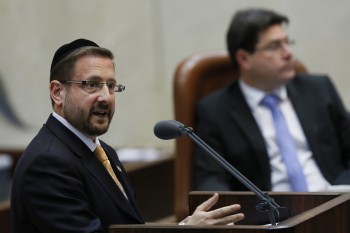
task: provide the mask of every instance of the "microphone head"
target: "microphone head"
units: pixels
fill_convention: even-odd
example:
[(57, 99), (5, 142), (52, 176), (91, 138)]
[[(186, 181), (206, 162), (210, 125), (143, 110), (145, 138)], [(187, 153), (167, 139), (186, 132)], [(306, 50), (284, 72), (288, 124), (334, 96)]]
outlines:
[(154, 127), (154, 134), (159, 138), (165, 140), (173, 139), (181, 136), (184, 135), (183, 130), (185, 128), (184, 124), (174, 120), (162, 120), (164, 121), (159, 121)]

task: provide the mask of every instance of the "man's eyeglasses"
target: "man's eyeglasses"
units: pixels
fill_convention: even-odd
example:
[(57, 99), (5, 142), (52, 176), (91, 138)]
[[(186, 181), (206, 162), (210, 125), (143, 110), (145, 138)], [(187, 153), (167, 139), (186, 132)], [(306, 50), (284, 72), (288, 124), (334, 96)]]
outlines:
[(81, 81), (70, 80), (66, 81), (61, 81), (61, 83), (70, 83), (79, 84), (83, 85), (85, 91), (86, 91), (89, 93), (93, 93), (98, 91), (102, 88), (105, 83), (110, 93), (117, 92), (121, 92), (125, 90), (125, 86), (121, 85), (122, 84), (117, 84), (113, 82), (103, 82), (93, 81), (83, 80)]
[(270, 43), (263, 47), (255, 49), (257, 50), (255, 51), (266, 51), (271, 52), (273, 53), (282, 51), (282, 49), (287, 47), (289, 48), (295, 45), (295, 41), (291, 39), (287, 39), (283, 40), (278, 40), (270, 42)]

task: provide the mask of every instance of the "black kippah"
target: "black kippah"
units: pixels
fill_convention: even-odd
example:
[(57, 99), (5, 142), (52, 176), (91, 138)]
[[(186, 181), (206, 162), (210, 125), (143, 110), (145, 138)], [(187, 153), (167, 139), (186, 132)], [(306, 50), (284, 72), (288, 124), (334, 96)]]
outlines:
[(61, 60), (66, 56), (72, 52), (82, 47), (92, 46), (93, 47), (100, 47), (94, 42), (89, 40), (83, 39), (78, 39), (70, 43), (63, 45), (55, 52), (52, 62), (50, 70)]

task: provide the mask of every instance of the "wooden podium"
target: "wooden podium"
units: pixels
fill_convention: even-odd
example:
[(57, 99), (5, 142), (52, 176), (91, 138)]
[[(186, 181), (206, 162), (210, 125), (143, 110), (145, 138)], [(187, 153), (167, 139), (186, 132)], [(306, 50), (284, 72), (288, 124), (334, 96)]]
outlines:
[[(276, 203), (282, 207), (288, 208), (290, 217), (285, 220), (281, 221), (275, 226), (269, 225), (269, 219), (267, 213), (258, 212), (255, 207), (258, 202), (258, 198), (251, 192), (219, 192), (220, 196), (219, 201), (214, 208), (236, 203), (240, 204), (242, 208), (241, 210), (245, 215), (245, 219), (237, 223), (233, 226), (180, 226), (173, 224), (156, 224), (134, 225), (110, 225), (109, 233), (170, 233), (174, 232), (193, 233), (202, 232), (225, 233), (258, 233), (267, 232), (300, 233), (312, 232), (322, 233), (350, 233), (350, 193), (330, 193), (326, 192), (318, 193), (303, 193), (269, 192), (269, 196), (274, 199)], [(190, 214), (201, 203), (209, 198), (213, 192), (191, 192), (189, 195), (189, 206)]]

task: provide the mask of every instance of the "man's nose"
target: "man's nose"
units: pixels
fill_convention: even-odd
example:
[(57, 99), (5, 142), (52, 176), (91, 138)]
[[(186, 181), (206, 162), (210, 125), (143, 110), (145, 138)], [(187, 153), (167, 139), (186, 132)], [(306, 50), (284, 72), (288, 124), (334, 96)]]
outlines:
[(107, 98), (108, 97), (114, 93), (111, 93), (106, 83), (101, 83), (101, 87), (100, 88), (97, 92), (98, 92), (99, 96)]
[(293, 57), (293, 52), (292, 48), (289, 44), (285, 43), (281, 44), (281, 46), (282, 56), (288, 58)]

